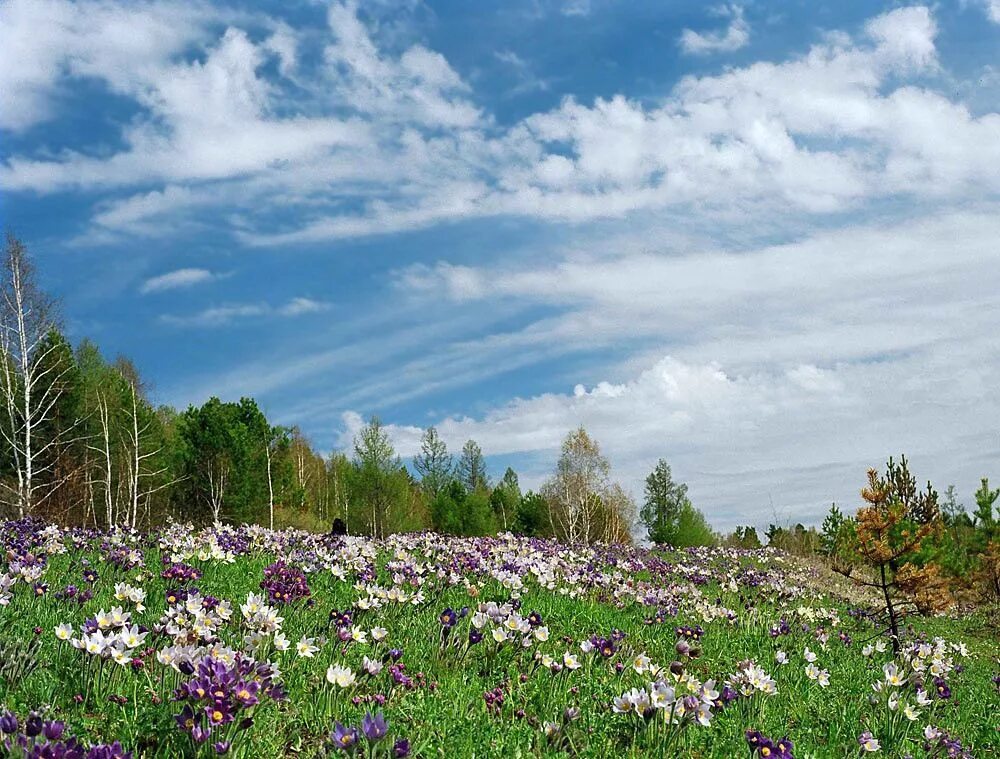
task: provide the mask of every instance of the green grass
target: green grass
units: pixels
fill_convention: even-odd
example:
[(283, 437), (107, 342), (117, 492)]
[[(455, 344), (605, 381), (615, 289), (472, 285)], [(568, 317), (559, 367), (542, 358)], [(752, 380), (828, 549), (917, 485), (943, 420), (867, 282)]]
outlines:
[[(680, 577), (640, 571), (633, 578), (656, 588), (686, 587), (680, 596), (736, 610), (736, 621), (702, 619), (693, 602), (682, 602), (679, 614), (658, 625), (645, 623), (652, 612), (626, 593), (615, 601), (613, 585), (570, 597), (558, 591), (574, 585), (561, 579), (556, 590), (543, 590), (530, 577), (520, 598), (522, 614), (539, 611), (551, 634), (526, 651), (510, 643), (498, 648), (490, 636), (467, 652), (441, 644), (440, 611), (489, 601), (506, 602), (512, 595), (498, 581), (470, 574), (479, 594), (474, 599), (464, 587), (430, 583), (421, 606), (395, 604), (355, 614), (355, 625), (366, 630), (380, 625), (390, 632), (384, 644), (323, 642), (314, 658), (297, 657), (293, 645), (301, 637), (331, 637), (328, 612), (356, 604), (355, 575), (342, 582), (325, 570), (309, 574), (311, 606), (301, 601), (281, 608), (284, 630), (293, 649), (269, 657), (281, 666), (288, 700), (262, 703), (231, 754), (243, 757), (319, 756), (335, 720), (355, 725), (372, 705), (351, 701), (383, 693), (391, 738), (407, 736), (415, 756), (465, 757), (558, 755), (619, 756), (749, 757), (744, 731), (754, 728), (776, 739), (788, 734), (795, 742), (795, 757), (860, 756), (857, 738), (867, 728), (883, 741), (880, 756), (925, 756), (921, 731), (929, 722), (949, 732), (977, 757), (1000, 756), (1000, 696), (994, 683), (1000, 647), (985, 615), (908, 620), (917, 631), (968, 645), (969, 657), (954, 656), (963, 669), (947, 676), (954, 695), (922, 710), (920, 718), (888, 732), (886, 707), (872, 704), (873, 688), (892, 652), (862, 656), (862, 641), (877, 634), (870, 625), (848, 617), (846, 603), (823, 593), (824, 577), (780, 568), (788, 585), (806, 588), (783, 602), (774, 590), (740, 585), (735, 591), (718, 585), (742, 563), (759, 566), (766, 553), (736, 560), (730, 551), (709, 560), (682, 559), (701, 566), (715, 579), (691, 592)], [(146, 568), (119, 574), (92, 548), (51, 557), (44, 578), (49, 592), (37, 598), (25, 583), (16, 585), (10, 605), (0, 608), (0, 639), (9, 648), (27, 645), (41, 627), (37, 666), (26, 676), (0, 678), (0, 702), (21, 716), (36, 708), (65, 721), (72, 733), (90, 741), (119, 739), (140, 756), (194, 756), (192, 740), (173, 723), (179, 707), (170, 700), (171, 689), (184, 678), (147, 657), (141, 672), (97, 659), (56, 640), (54, 626), (67, 622), (77, 627), (99, 610), (124, 605), (114, 599), (114, 582), (126, 580), (148, 590), (147, 610), (134, 619), (150, 627), (164, 612), (167, 583), (159, 577), (160, 551), (146, 549)], [(701, 655), (684, 663), (686, 672), (701, 680), (714, 678), (720, 688), (742, 660), (754, 659), (777, 681), (777, 694), (743, 699), (716, 711), (710, 727), (693, 725), (675, 732), (668, 747), (664, 720), (647, 725), (633, 714), (613, 714), (612, 699), (630, 688), (648, 685), (649, 677), (635, 673), (629, 664), (641, 651), (663, 666), (675, 659), (676, 624), (702, 625)], [(241, 645), (239, 604), (259, 589), (264, 567), (280, 557), (271, 552), (238, 557), (234, 564), (190, 560), (205, 573), (195, 584), (203, 593), (233, 602), (234, 621), (221, 635), (234, 649)], [(407, 674), (424, 684), (413, 689), (389, 688), (388, 670), (341, 692), (324, 679), (328, 664), (346, 664), (359, 671), (363, 656), (380, 657), (391, 647), (402, 649)], [(55, 595), (68, 584), (81, 585), (81, 562), (85, 556), (100, 572), (93, 599), (83, 606)], [(801, 606), (836, 610), (840, 627), (825, 626), (831, 636), (825, 649), (795, 612)], [(608, 636), (614, 628), (625, 633), (615, 656), (581, 655), (579, 643), (593, 635)], [(535, 662), (536, 651), (560, 659), (565, 651), (576, 652), (584, 666), (554, 674)], [(803, 652), (806, 645), (818, 654), (817, 664), (831, 673), (827, 689), (806, 678)], [(567, 707), (579, 707), (580, 717), (563, 728), (564, 740), (548, 741), (542, 727), (547, 720), (561, 725)], [(774, 640), (767, 631), (785, 615), (793, 632)], [(489, 710), (483, 694), (498, 687), (504, 695), (502, 708)], [(378, 580), (387, 588), (393, 583), (382, 553)], [(471, 620), (466, 616), (451, 634), (465, 637)], [(787, 651), (791, 663), (779, 667), (774, 653)], [(847, 647), (836, 636), (841, 630), (855, 640)], [(125, 703), (112, 703), (108, 696), (125, 697)]]

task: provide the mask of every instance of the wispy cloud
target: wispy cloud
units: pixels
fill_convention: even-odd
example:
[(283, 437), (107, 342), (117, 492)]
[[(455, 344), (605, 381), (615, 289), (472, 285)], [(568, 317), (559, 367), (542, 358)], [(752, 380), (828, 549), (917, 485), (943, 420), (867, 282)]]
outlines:
[(289, 318), (326, 311), (331, 304), (303, 297), (297, 297), (278, 307), (263, 303), (230, 304), (208, 308), (191, 315), (162, 315), (161, 321), (175, 326), (196, 327), (214, 327), (227, 325), (239, 321), (274, 317)]
[(144, 294), (189, 287), (215, 279), (219, 276), (206, 269), (198, 268), (184, 268), (149, 278), (140, 286), (140, 291)]
[(679, 41), (682, 51), (689, 54), (700, 55), (721, 52), (731, 52), (739, 49), (747, 45), (750, 38), (750, 28), (745, 19), (743, 8), (738, 5), (732, 5), (720, 9), (721, 14), (730, 17), (730, 23), (724, 32), (711, 32), (701, 33), (688, 29), (684, 29)]

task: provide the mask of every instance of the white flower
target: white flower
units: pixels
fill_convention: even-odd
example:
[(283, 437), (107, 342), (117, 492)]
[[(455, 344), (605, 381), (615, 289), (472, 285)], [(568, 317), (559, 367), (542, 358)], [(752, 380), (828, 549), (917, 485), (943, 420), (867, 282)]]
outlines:
[(920, 712), (912, 705), (907, 703), (904, 706), (902, 711), (908, 720), (913, 721), (917, 720), (919, 716)]
[(341, 688), (345, 688), (349, 687), (355, 683), (356, 677), (353, 671), (349, 668), (338, 665), (330, 665), (327, 670), (326, 674), (326, 678), (328, 682)]
[(73, 627), (66, 623), (58, 625), (55, 629), (55, 635), (58, 640), (65, 641), (72, 637), (73, 633)]
[(319, 649), (318, 647), (314, 645), (314, 638), (303, 637), (296, 645), (297, 654), (301, 657), (312, 658)]
[(387, 637), (388, 633), (387, 629), (380, 627), (375, 627), (370, 630), (371, 637), (374, 641), (378, 642), (383, 640)]
[(883, 667), (884, 674), (886, 683), (895, 687), (901, 687), (906, 684), (907, 678), (902, 675), (895, 663), (891, 662), (887, 662)]
[(674, 689), (662, 681), (650, 685), (650, 696), (653, 707), (659, 709), (664, 709), (669, 707), (676, 699)]
[(365, 672), (371, 676), (378, 675), (382, 670), (384, 665), (380, 660), (371, 660), (368, 656), (364, 656), (362, 666)]
[(274, 636), (274, 646), (277, 651), (287, 651), (290, 647), (290, 642), (282, 632), (277, 632)]
[(640, 653), (633, 659), (632, 667), (636, 673), (641, 674), (649, 669), (651, 661), (649, 657), (644, 653)]
[(807, 662), (811, 663), (817, 661), (817, 655), (813, 652), (806, 646), (804, 652), (804, 657)]
[(787, 653), (779, 650), (775, 656), (776, 661), (779, 665), (783, 665), (788, 663), (789, 659)]
[(563, 663), (566, 668), (570, 670), (574, 670), (579, 669), (581, 665), (578, 659), (568, 651), (564, 653), (563, 659)]

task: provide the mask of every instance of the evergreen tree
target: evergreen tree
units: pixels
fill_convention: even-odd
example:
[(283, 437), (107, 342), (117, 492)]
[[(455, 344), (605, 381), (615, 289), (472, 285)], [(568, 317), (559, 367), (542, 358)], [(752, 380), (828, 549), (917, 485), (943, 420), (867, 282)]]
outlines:
[(992, 490), (990, 488), (988, 478), (981, 478), (981, 485), (974, 495), (977, 506), (973, 516), (977, 527), (985, 530), (990, 534), (995, 526), (996, 519), (993, 512), (994, 505), (1000, 496), (1000, 489)]
[(662, 457), (645, 480), (645, 499), (640, 512), (640, 517), (647, 530), (647, 535), (652, 542), (659, 544), (676, 544), (681, 512), (688, 501), (686, 484), (673, 482), (670, 465)]
[(508, 467), (505, 472), (500, 482), (493, 490), (490, 496), (490, 505), (500, 528), (506, 531), (513, 527), (516, 517), (517, 508), (521, 498), (521, 493), (517, 475), (512, 468)]
[(470, 439), (464, 445), (457, 467), (456, 474), (458, 478), (469, 492), (484, 489), (488, 489), (490, 485), (484, 456), (480, 447), (475, 441)]
[(421, 441), (421, 451), (413, 460), (414, 467), (421, 476), (421, 484), (427, 494), (432, 498), (438, 494), (451, 480), (453, 473), (453, 458), (448, 452), (446, 444), (439, 436), (436, 428), (432, 426), (425, 431)]
[(522, 495), (517, 505), (514, 526), (514, 532), (519, 535), (530, 536), (546, 536), (550, 535), (549, 527), (550, 521), (548, 514), (548, 504), (545, 498), (540, 494), (529, 491)]
[(352, 478), (351, 497), (352, 505), (363, 515), (362, 522), (371, 536), (382, 538), (394, 531), (396, 523), (406, 518), (405, 510), (409, 502), (409, 480), (386, 431), (377, 417), (372, 417), (367, 425), (361, 429), (355, 437), (354, 452), (354, 472)]

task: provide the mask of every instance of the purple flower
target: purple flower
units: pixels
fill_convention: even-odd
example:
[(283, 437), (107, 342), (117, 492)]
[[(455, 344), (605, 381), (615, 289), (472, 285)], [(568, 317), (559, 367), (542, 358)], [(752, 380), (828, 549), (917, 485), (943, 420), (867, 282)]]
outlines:
[(109, 745), (99, 744), (91, 747), (87, 753), (85, 759), (132, 759), (132, 753), (125, 751), (120, 742), (116, 741)]
[(8, 711), (0, 717), (0, 732), (7, 734), (12, 734), (18, 731), (19, 724), (16, 716), (12, 713)]
[(353, 753), (356, 748), (358, 742), (359, 736), (357, 729), (353, 727), (347, 727), (336, 721), (331, 738), (335, 746), (348, 753)]
[(934, 680), (935, 691), (940, 699), (947, 699), (951, 697), (951, 691), (947, 682), (941, 677), (935, 677)]
[(196, 743), (204, 743), (211, 737), (211, 727), (201, 727), (200, 725), (196, 725), (191, 729), (191, 734)]
[(35, 737), (41, 734), (43, 726), (42, 720), (40, 715), (36, 713), (30, 713), (26, 721), (24, 732), (27, 737)]
[(401, 738), (394, 743), (393, 747), (392, 756), (397, 759), (402, 759), (406, 757), (410, 754), (410, 746), (409, 741), (405, 738)]
[(42, 733), (47, 740), (54, 741), (58, 741), (62, 737), (65, 727), (63, 722), (48, 721), (43, 724)]
[(361, 725), (362, 734), (372, 743), (376, 743), (382, 740), (386, 735), (388, 731), (388, 725), (382, 712), (378, 711), (373, 715), (369, 712), (362, 718)]

